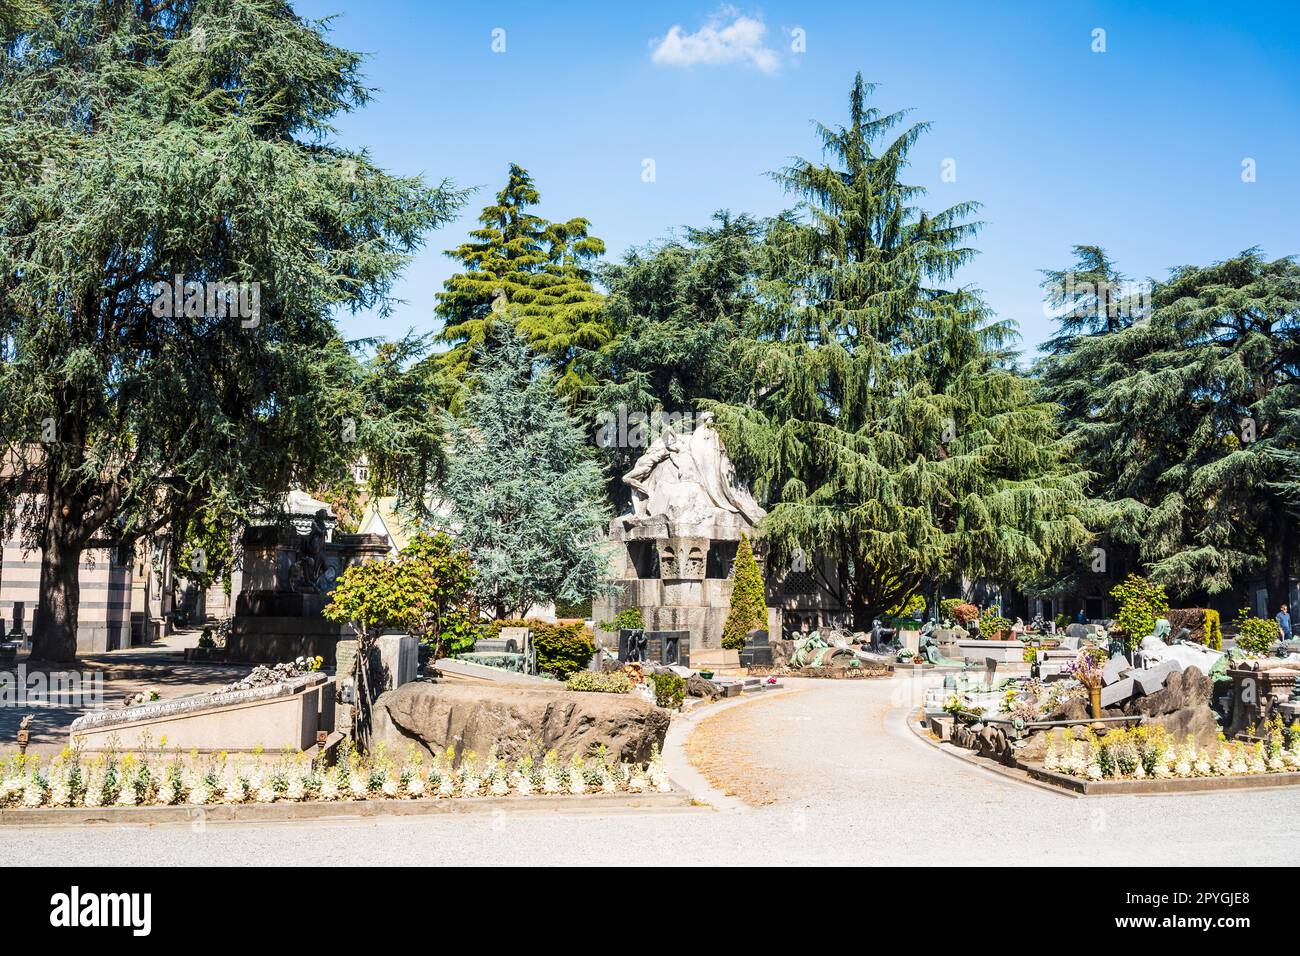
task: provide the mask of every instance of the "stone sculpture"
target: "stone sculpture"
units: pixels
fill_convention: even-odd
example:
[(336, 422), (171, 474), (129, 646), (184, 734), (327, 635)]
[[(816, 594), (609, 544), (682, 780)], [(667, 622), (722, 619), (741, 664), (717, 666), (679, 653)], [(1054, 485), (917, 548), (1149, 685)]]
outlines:
[(719, 513), (741, 515), (751, 527), (760, 521), (765, 514), (748, 491), (737, 484), (734, 467), (724, 450), (711, 413), (700, 414), (697, 427), (687, 437), (680, 436), (670, 427), (666, 428), (622, 479), (632, 490), (632, 512), (625, 520), (647, 519), (662, 516), (673, 522), (697, 523), (705, 521)]

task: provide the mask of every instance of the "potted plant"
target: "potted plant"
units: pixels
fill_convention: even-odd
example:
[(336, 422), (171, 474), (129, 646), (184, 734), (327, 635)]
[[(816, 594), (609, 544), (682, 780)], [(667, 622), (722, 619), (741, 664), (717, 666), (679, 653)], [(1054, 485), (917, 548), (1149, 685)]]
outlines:
[(980, 619), (980, 626), (981, 634), (986, 640), (1000, 641), (1009, 639), (1011, 635), (1012, 624), (1007, 618), (995, 615), (989, 615)]
[(1065, 668), (1064, 673), (1080, 682), (1088, 691), (1092, 719), (1100, 719), (1102, 715), (1100, 696), (1104, 668), (1108, 659), (1104, 651), (1097, 648), (1086, 648), (1081, 650), (1073, 662)]

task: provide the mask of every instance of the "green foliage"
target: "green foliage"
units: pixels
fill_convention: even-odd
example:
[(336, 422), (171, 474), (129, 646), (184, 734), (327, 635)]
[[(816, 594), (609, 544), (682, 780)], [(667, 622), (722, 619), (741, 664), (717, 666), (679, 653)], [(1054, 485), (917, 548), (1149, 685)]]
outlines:
[(533, 641), (536, 649), (539, 669), (543, 672), (552, 674), (562, 680), (575, 672), (587, 667), (596, 651), (594, 635), (580, 622), (559, 622), (533, 627)]
[(739, 650), (744, 647), (746, 635), (752, 630), (767, 628), (767, 613), (764, 584), (748, 536), (742, 535), (732, 569), (730, 605), (724, 625), (721, 641), (722, 648)]
[(615, 632), (624, 629), (645, 629), (644, 615), (639, 607), (630, 607), (618, 613), (612, 621), (602, 621), (599, 625), (602, 631)]
[(609, 591), (609, 561), (599, 544), (609, 515), (603, 496), (603, 479), (582, 428), (567, 413), (545, 377), (535, 375), (530, 350), (513, 331), (503, 325), (485, 346), (460, 418), (447, 417), (447, 435), (454, 452), (448, 459), (439, 495), (451, 509), (444, 522), (470, 554), (477, 572), (476, 593), (500, 617), (519, 617), (530, 607), (556, 600), (575, 602)]
[(923, 594), (913, 593), (885, 612), (891, 616), (914, 618), (926, 609), (926, 600)]
[(1169, 610), (1169, 601), (1164, 587), (1135, 574), (1130, 574), (1126, 579), (1113, 587), (1109, 595), (1117, 604), (1116, 625), (1124, 635), (1127, 646), (1133, 649), (1145, 637), (1153, 633), (1157, 617), (1165, 617)]
[(582, 621), (562, 621), (550, 622), (535, 618), (522, 619), (514, 618), (491, 621), (486, 628), (486, 636), (497, 638), (503, 627), (526, 627), (530, 629), (537, 653), (539, 669), (562, 679), (587, 667), (596, 651), (594, 635), (585, 626)]
[(399, 554), (399, 560), (410, 580), (413, 611), (410, 623), (406, 625), (409, 632), (434, 649), (434, 658), (470, 650), (483, 629), (473, 594), (475, 574), (468, 552), (445, 533), (415, 535)]
[(956, 608), (964, 603), (963, 599), (959, 598), (943, 599), (940, 603), (940, 613), (941, 619), (953, 621), (957, 621), (956, 614)]
[(987, 615), (979, 619), (981, 635), (987, 639), (991, 639), (996, 635), (1004, 633), (1011, 633), (1012, 621), (1004, 617), (996, 615)]
[(1217, 610), (1205, 609), (1204, 641), (1207, 646), (1216, 650), (1222, 650), (1222, 635), (1220, 614)]
[(630, 692), (632, 687), (630, 679), (627, 675), (621, 672), (611, 672), (607, 673), (587, 671), (581, 671), (569, 677), (566, 683), (567, 689), (577, 691), (622, 694)]
[[(304, 20), (279, 0), (194, 3), (105, 4), (96, 0), (23, 2), (0, 51), (0, 393), (0, 436), (35, 448), (47, 419), (52, 440), (0, 484), (0, 515), (13, 516), (14, 496), (31, 481), (50, 489), (49, 507), (32, 528), (33, 543), (74, 569), (86, 542), (104, 532), (130, 541), (196, 513), (252, 512), (288, 490), (343, 473), (356, 448), (339, 441), (347, 368), (356, 361), (338, 336), (334, 313), (346, 308), (385, 308), (393, 281), (428, 229), (448, 220), (464, 199), (460, 192), (385, 173), (364, 154), (331, 143), (332, 121), (370, 98), (357, 54), (329, 44), (326, 22)], [(76, 582), (66, 603), (45, 584), (35, 638), (37, 656), (64, 660), (75, 646)], [(192, 283), (241, 283), (255, 315), (229, 315), (199, 290), (178, 314), (163, 292), (177, 275)]]
[(915, 124), (894, 135), (904, 116), (883, 113), (866, 103), (871, 87), (856, 78), (846, 127), (818, 127), (829, 164), (799, 159), (774, 178), (803, 201), (796, 214), (775, 220), (769, 232), (770, 266), (761, 288), (765, 299), (743, 367), (754, 383), (747, 401), (714, 406), (727, 447), (741, 473), (753, 476), (759, 498), (771, 502), (764, 531), (776, 554), (829, 552), (856, 628), (866, 630), (872, 620), (931, 581), (956, 571), (1018, 583), (1029, 579), (1089, 538), (1079, 516), (1084, 475), (1070, 465), (1057, 432), (1054, 407), (1037, 396), (1034, 382), (1012, 369), (1011, 327), (993, 319), (974, 292), (949, 285), (954, 272), (974, 255), (975, 204), (965, 202), (933, 214), (913, 204), (921, 190), (900, 179), (910, 151), (926, 127)]
[(1251, 656), (1263, 656), (1268, 654), (1280, 639), (1280, 629), (1275, 620), (1250, 616), (1248, 611), (1242, 609), (1236, 620), (1237, 635), (1236, 640), (1237, 646)]
[(567, 601), (561, 598), (554, 598), (555, 613), (557, 618), (566, 619), (579, 618), (585, 620), (592, 618), (593, 600), (589, 597), (576, 601)]
[(358, 705), (354, 719), (354, 734), (364, 746), (369, 736), (370, 711), (377, 689), (370, 671), (371, 649), (385, 628), (401, 629), (434, 647), (434, 657), (471, 648), (479, 629), (468, 595), (474, 576), (467, 554), (454, 545), (450, 538), (441, 534), (416, 536), (397, 556), (355, 565), (345, 570), (331, 591), (323, 615), (330, 620), (351, 625), (358, 638), (358, 649), (355, 671)]
[[(1149, 309), (1137, 312), (1145, 321), (1125, 319), (1082, 330), (1065, 328), (1054, 353), (1039, 367), (1047, 397), (1061, 405), (1069, 439), (1081, 464), (1093, 474), (1093, 523), (1106, 531), (1102, 544), (1114, 560), (1139, 566), (1177, 595), (1215, 594), (1231, 590), (1243, 576), (1263, 570), (1272, 606), (1284, 601), (1298, 525), (1294, 509), (1300, 464), (1300, 378), (1294, 372), (1294, 357), (1300, 349), (1300, 265), (1292, 257), (1269, 261), (1254, 248), (1208, 266), (1182, 266), (1152, 289)], [(1095, 272), (1103, 267), (1094, 255), (1080, 263)]]
[(588, 235), (589, 222), (579, 217), (562, 223), (549, 222), (527, 211), (541, 199), (527, 171), (512, 163), (506, 186), (497, 194), (495, 203), (483, 209), (471, 240), (447, 253), (466, 269), (445, 281), (436, 311), (445, 324), (439, 339), (453, 346), (439, 359), (457, 380), (466, 378), (481, 346), (490, 339), (493, 326), (503, 322), (514, 327), (537, 354), (556, 371), (555, 386), (568, 395), (590, 381), (579, 368), (579, 360), (610, 342), (611, 332), (603, 314), (603, 297), (592, 289), (590, 262), (606, 250), (603, 241)]
[(654, 687), (657, 706), (673, 709), (681, 706), (685, 697), (685, 682), (679, 675), (669, 672), (657, 672), (649, 675)]

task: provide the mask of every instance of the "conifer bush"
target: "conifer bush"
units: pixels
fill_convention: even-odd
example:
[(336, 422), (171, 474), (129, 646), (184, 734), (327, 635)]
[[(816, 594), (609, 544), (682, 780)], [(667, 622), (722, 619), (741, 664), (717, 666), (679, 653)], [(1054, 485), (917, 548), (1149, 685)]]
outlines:
[(725, 649), (739, 649), (744, 646), (746, 634), (753, 630), (765, 628), (767, 623), (764, 583), (747, 536), (742, 536), (732, 570), (732, 587), (730, 608), (723, 628), (722, 645)]

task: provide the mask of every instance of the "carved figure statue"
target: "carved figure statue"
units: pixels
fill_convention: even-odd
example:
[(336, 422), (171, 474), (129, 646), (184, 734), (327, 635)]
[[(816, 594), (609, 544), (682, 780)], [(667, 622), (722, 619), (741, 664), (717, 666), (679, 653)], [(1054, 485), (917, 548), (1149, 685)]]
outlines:
[(622, 479), (633, 491), (633, 510), (630, 518), (641, 519), (663, 515), (674, 521), (705, 520), (720, 513), (741, 515), (752, 525), (757, 525), (765, 513), (747, 490), (737, 484), (734, 467), (724, 450), (720, 436), (713, 424), (713, 413), (700, 414), (696, 428), (686, 437), (680, 436), (671, 428), (666, 428)]

